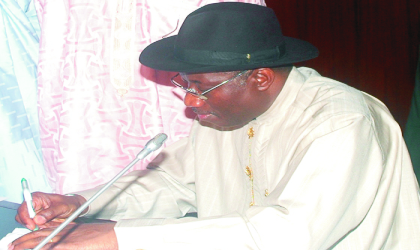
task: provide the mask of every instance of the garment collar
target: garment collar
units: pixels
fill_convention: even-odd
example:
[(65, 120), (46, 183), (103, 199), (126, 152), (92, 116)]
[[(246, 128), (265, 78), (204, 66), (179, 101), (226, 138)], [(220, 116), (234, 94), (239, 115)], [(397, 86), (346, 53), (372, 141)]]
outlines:
[(274, 120), (287, 110), (291, 106), (295, 100), (297, 95), (303, 84), (305, 80), (305, 76), (299, 72), (299, 70), (295, 67), (293, 67), (281, 91), (273, 103), (268, 110), (258, 117), (250, 122), (252, 123), (256, 122), (257, 123), (269, 123)]

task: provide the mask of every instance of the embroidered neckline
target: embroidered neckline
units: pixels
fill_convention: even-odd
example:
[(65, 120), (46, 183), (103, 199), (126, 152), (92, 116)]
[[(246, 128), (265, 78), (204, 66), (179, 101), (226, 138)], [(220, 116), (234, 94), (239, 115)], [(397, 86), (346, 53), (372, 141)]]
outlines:
[(247, 132), (248, 137), (249, 141), (248, 146), (248, 166), (246, 166), (245, 171), (246, 174), (249, 178), (251, 186), (251, 198), (250, 207), (255, 205), (254, 188), (254, 176), (252, 166), (252, 156), (251, 152), (252, 148), (252, 140), (255, 134), (253, 127), (250, 127)]

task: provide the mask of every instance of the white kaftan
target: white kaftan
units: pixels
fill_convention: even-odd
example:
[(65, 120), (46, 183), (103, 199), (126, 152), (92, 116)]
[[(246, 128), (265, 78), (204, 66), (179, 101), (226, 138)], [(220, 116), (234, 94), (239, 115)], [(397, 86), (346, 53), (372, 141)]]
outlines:
[[(316, 71), (306, 68), (294, 68), (275, 102), (266, 112), (242, 128), (232, 131), (219, 131), (194, 123), (189, 137), (175, 143), (164, 150), (149, 167), (154, 169), (134, 172), (123, 178), (90, 207), (89, 215), (102, 210), (101, 217), (119, 220), (115, 229), (120, 249), (355, 249), (420, 249), (420, 212), (419, 191), (410, 160), (400, 129), (385, 106), (375, 98), (339, 82), (320, 76)], [(253, 171), (253, 184), (245, 171), (250, 158)], [(199, 218), (177, 218), (195, 210)], [(252, 140), (248, 138), (247, 131), (251, 126), (256, 133)], [(255, 205), (250, 208), (252, 185), (254, 190)], [(123, 192), (106, 207), (108, 201), (121, 191)], [(95, 190), (91, 190), (80, 194), (89, 197)]]

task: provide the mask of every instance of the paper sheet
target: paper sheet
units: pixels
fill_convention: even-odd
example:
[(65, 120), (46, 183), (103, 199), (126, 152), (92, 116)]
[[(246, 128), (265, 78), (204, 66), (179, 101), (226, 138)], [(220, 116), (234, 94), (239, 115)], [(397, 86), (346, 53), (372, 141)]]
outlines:
[(6, 250), (8, 249), (8, 245), (16, 239), (32, 231), (28, 230), (30, 229), (22, 228), (15, 228), (13, 232), (6, 235), (5, 237), (0, 240), (0, 250)]

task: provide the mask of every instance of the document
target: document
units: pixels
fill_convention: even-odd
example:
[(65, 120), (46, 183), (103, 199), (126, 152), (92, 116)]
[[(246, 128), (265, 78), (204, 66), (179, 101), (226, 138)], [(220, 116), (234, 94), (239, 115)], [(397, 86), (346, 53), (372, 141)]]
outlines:
[(16, 239), (32, 231), (28, 230), (30, 229), (22, 228), (15, 228), (14, 231), (8, 234), (3, 238), (0, 241), (0, 250), (6, 250), (8, 249), (8, 245)]

